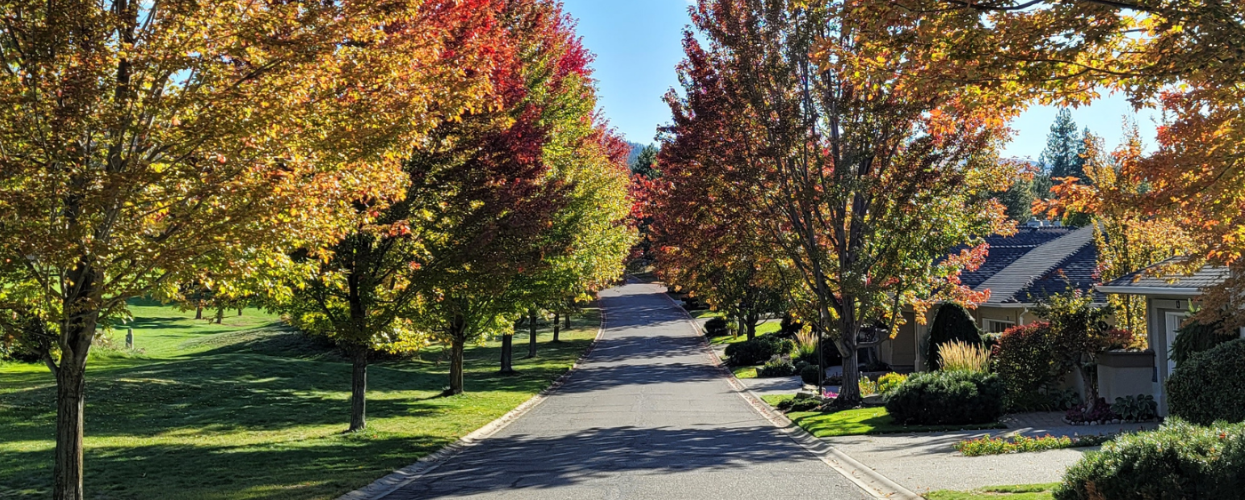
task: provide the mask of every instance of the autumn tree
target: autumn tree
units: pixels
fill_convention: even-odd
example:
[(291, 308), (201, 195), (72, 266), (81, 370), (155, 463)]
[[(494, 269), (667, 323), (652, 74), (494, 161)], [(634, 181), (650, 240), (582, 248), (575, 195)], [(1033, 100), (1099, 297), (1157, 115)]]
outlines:
[(388, 198), (400, 184), (398, 150), (436, 122), (458, 113), (452, 97), (474, 94), (474, 51), (448, 49), (476, 10), (470, 2), (140, 2), (119, 0), (5, 4), (0, 10), (0, 56), (5, 62), (0, 84), (0, 242), (5, 281), (0, 307), (21, 323), (41, 323), (41, 357), (56, 378), (57, 408), (53, 498), (82, 499), (82, 443), (86, 361), (100, 322), (123, 313), (126, 299), (193, 279), (200, 270), (230, 268), (241, 256), (280, 252), (292, 245), (315, 245), (342, 233), (355, 215), (352, 200)]
[(709, 45), (705, 48), (692, 35), (685, 38), (688, 66), (682, 76), (685, 96), (696, 96), (717, 88), (732, 111), (745, 151), (737, 168), (748, 170), (756, 182), (744, 183), (722, 201), (757, 203), (767, 216), (760, 218), (773, 243), (783, 250), (816, 303), (816, 323), (829, 330), (844, 358), (844, 382), (839, 404), (858, 403), (856, 350), (884, 339), (866, 340), (873, 331), (895, 334), (903, 305), (921, 306), (920, 298), (953, 296), (967, 303), (982, 299), (953, 281), (964, 259), (935, 260), (956, 245), (977, 242), (980, 235), (1011, 230), (1001, 205), (985, 194), (1006, 189), (1015, 168), (998, 160), (995, 151), (1006, 134), (1004, 123), (1016, 102), (1007, 98), (994, 99), (986, 87), (963, 87), (957, 66), (940, 64), (938, 59), (963, 41), (954, 37), (976, 21), (973, 16), (907, 9), (882, 2), (807, 4), (772, 0), (705, 0), (693, 11), (693, 21)]

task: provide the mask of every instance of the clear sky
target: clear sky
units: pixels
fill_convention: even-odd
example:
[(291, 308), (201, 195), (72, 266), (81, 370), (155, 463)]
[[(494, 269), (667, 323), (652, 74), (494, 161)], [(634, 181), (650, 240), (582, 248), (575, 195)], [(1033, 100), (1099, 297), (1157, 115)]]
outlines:
[[(670, 120), (669, 110), (660, 98), (671, 88), (677, 86), (675, 67), (682, 59), (681, 32), (689, 22), (687, 11), (690, 0), (563, 0), (566, 11), (579, 20), (578, 32), (583, 38), (586, 47), (596, 55), (594, 66), (600, 97), (600, 106), (611, 123), (632, 142), (652, 143), (658, 126)], [(1103, 137), (1108, 148), (1115, 148), (1122, 135), (1122, 120), (1125, 115), (1135, 118), (1141, 127), (1142, 137), (1149, 144), (1153, 144), (1154, 112), (1134, 115), (1129, 104), (1121, 96), (1108, 96), (1090, 106), (1072, 110), (1075, 123)], [(1038, 106), (1030, 109), (1011, 124), (1016, 134), (1004, 153), (1008, 156), (1037, 158), (1045, 145), (1045, 138), (1057, 112), (1057, 108)]]

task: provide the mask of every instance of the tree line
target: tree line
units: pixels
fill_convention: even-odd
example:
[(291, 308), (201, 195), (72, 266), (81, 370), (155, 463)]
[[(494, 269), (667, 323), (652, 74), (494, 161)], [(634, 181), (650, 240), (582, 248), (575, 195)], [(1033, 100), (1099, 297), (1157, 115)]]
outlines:
[(5, 342), (31, 348), (55, 376), (57, 409), (53, 498), (81, 499), (87, 355), (100, 332), (127, 319), (126, 300), (144, 296), (181, 300), (197, 310), (257, 304), (282, 313), (294, 326), (334, 340), (353, 360), (350, 431), (365, 429), (368, 353), (414, 351), (437, 341), (451, 350), (450, 394), (463, 393), (463, 349), (469, 344), (500, 336), (508, 343), (518, 317), (535, 309), (565, 313), (619, 277), (634, 236), (629, 217), (627, 146), (598, 114), (588, 54), (559, 3), (551, 0), (414, 0), (303, 2), (112, 2), (16, 2), (0, 7), (0, 58), (0, 288), (0, 322)]
[[(1113, 279), (1176, 255), (1186, 256), (1173, 267), (1241, 266), (1245, 209), (1239, 151), (1244, 133), (1238, 47), (1245, 37), (1241, 6), (1161, 0), (1086, 1), (957, 0), (700, 0), (691, 8), (692, 22), (684, 37), (685, 60), (679, 65), (680, 87), (666, 95), (674, 120), (661, 130), (656, 179), (642, 185), (643, 215), (651, 219), (647, 233), (659, 273), (676, 287), (690, 289), (736, 319), (742, 332), (776, 301), (843, 354), (844, 380), (836, 405), (858, 403), (856, 352), (895, 336), (907, 310), (922, 322), (929, 307), (945, 301), (973, 305), (989, 298), (962, 285), (959, 276), (980, 266), (989, 252), (984, 236), (1014, 233), (1017, 221), (1049, 216), (1094, 226), (1100, 251), (1100, 278)], [(1155, 153), (1144, 153), (1136, 128), (1126, 125), (1127, 140), (1111, 153), (1088, 130), (1078, 131), (1067, 110), (1060, 113), (1037, 168), (1031, 162), (999, 157), (1012, 132), (1006, 124), (1032, 103), (1083, 106), (1108, 91), (1122, 92), (1136, 108), (1153, 107), (1163, 110)], [(1231, 305), (1240, 286), (1233, 280), (1209, 294), (1200, 316), (1229, 316), (1225, 329), (1245, 324), (1245, 313)], [(1112, 304), (1130, 327), (1142, 329), (1138, 301), (1113, 297)]]

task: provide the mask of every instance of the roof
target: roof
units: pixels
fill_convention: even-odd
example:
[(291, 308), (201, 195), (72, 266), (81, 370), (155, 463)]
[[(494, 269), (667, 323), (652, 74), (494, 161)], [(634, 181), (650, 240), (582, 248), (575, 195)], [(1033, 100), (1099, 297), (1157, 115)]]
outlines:
[(1149, 295), (1199, 296), (1204, 290), (1221, 284), (1230, 276), (1229, 268), (1217, 266), (1205, 266), (1190, 274), (1181, 274), (1163, 275), (1162, 271), (1171, 265), (1180, 263), (1180, 258), (1173, 258), (1140, 271), (1126, 275), (1107, 284), (1098, 286), (1097, 291), (1106, 293)]
[[(1063, 227), (1047, 227), (1037, 228), (1021, 227), (1016, 234), (1009, 236), (993, 235), (985, 238), (985, 243), (989, 245), (989, 252), (983, 264), (974, 271), (965, 271), (961, 273), (960, 278), (963, 284), (975, 289), (984, 282), (1005, 269), (1026, 254), (1043, 245), (1073, 232), (1075, 228)], [(956, 248), (953, 253), (957, 253), (966, 247)]]
[[(1027, 230), (1035, 234), (1027, 234), (1025, 240), (1028, 244), (1012, 248), (1002, 244), (1000, 260), (1008, 262), (1000, 270), (997, 265), (989, 269), (984, 265), (976, 273), (981, 274), (984, 269), (993, 273), (972, 288), (977, 291), (991, 290), (990, 298), (981, 305), (1024, 304), (1034, 303), (1050, 294), (1068, 290), (1068, 285), (1087, 291), (1093, 288), (1097, 254), (1093, 239), (1093, 227), (1086, 227), (1077, 229), (1066, 229), (1061, 233), (1045, 228), (1023, 228), (1021, 234)], [(990, 253), (992, 257), (996, 250), (991, 244)]]

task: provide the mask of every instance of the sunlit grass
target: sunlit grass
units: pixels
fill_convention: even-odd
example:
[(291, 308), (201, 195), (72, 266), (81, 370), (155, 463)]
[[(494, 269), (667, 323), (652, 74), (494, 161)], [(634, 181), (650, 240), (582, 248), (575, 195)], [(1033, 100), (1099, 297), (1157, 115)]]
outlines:
[(1058, 483), (1044, 484), (988, 487), (970, 491), (936, 491), (927, 493), (923, 496), (929, 500), (993, 500), (997, 499), (1014, 500), (1047, 500), (1052, 498), (1052, 492)]
[[(497, 375), (498, 344), (469, 348), (466, 363), (466, 395), (438, 397), (447, 384), (448, 366), (439, 347), (429, 348), (416, 359), (373, 363), (369, 370), (368, 431), (357, 434), (341, 434), (348, 425), (350, 364), (328, 346), (278, 326), (275, 317), (249, 309), (242, 317), (227, 312), (224, 325), (211, 325), (169, 307), (134, 307), (137, 356), (95, 358), (88, 364), (85, 476), (88, 498), (137, 499), (331, 498), (364, 485), (459, 438), (519, 405), (566, 371), (594, 338), (600, 317), (594, 309), (575, 319), (575, 330), (562, 333), (563, 343), (550, 344), (548, 327), (542, 329), (539, 357), (524, 360), (526, 335), (517, 335), (516, 376)], [(55, 405), (54, 379), (42, 364), (0, 364), (0, 497), (46, 497), (51, 481)], [(116, 344), (124, 344), (125, 329), (113, 332)]]
[[(999, 423), (949, 426), (945, 425), (901, 425), (895, 423), (884, 407), (867, 407), (840, 411), (832, 413), (810, 412), (791, 412), (786, 415), (795, 423), (817, 437), (826, 437), (899, 433), (989, 429), (1005, 427)], [(793, 395), (771, 395), (761, 397), (768, 404), (775, 407), (784, 400), (794, 397)]]

